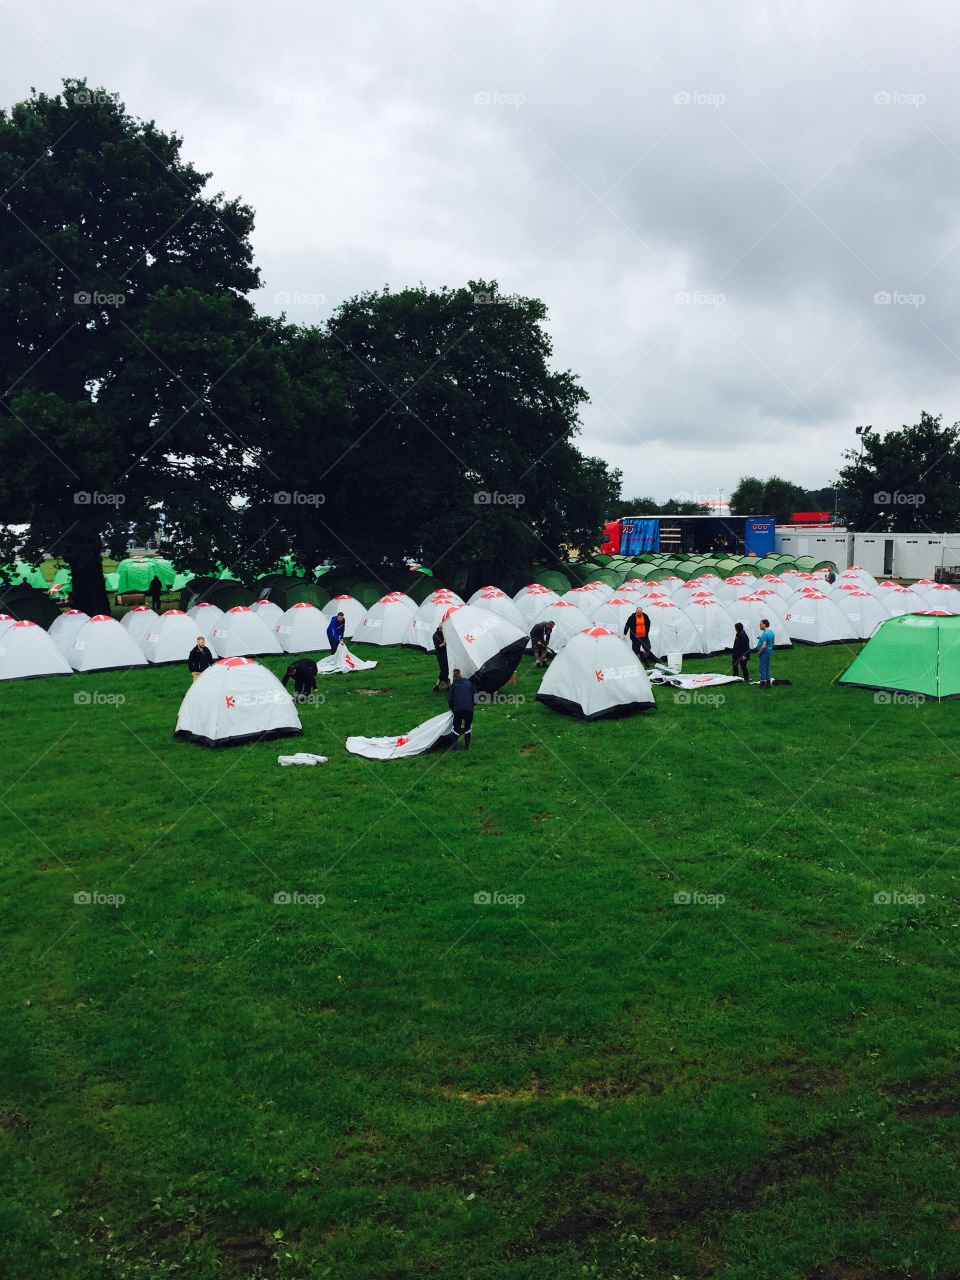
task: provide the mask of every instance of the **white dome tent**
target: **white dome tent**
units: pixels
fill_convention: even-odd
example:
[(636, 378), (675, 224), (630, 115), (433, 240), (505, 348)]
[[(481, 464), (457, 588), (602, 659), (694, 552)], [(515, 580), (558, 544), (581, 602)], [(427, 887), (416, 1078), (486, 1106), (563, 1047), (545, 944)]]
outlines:
[(285, 612), (281, 607), (271, 600), (264, 598), (252, 603), (250, 608), (264, 623), (269, 630), (273, 631), (277, 625), (281, 623)]
[(525, 587), (514, 596), (514, 602), (524, 620), (527, 630), (531, 627), (537, 616), (547, 605), (555, 603), (560, 599), (559, 594), (540, 584), (533, 583)]
[(512, 599), (502, 591), (494, 587), (486, 587), (472, 595), (467, 603), (471, 605), (485, 609), (509, 622), (522, 631), (528, 630), (524, 617)]
[[(5, 613), (0, 613), (0, 635), (17, 621), (13, 616)], [(59, 619), (55, 619), (51, 626), (54, 627)], [(83, 614), (83, 618), (86, 619), (87, 615)]]
[(799, 594), (784, 617), (792, 642), (821, 645), (853, 641), (859, 638), (853, 624), (832, 600), (820, 592), (810, 590)]
[(326, 632), (329, 620), (316, 605), (308, 602), (299, 602), (290, 607), (284, 614), (282, 620), (274, 627), (274, 633), (284, 652), (294, 654), (310, 653), (323, 650), (329, 651), (331, 647)]
[[(69, 609), (53, 620), (48, 630), (48, 634), (62, 654), (66, 655), (80, 629), (89, 619), (89, 615), (81, 610)], [(2, 619), (0, 617), (0, 635), (3, 630)]]
[(855, 630), (857, 638), (865, 640), (870, 638), (876, 629), (891, 616), (881, 601), (868, 591), (858, 590), (835, 592), (831, 599)]
[(302, 728), (293, 699), (273, 673), (249, 657), (234, 656), (222, 659), (211, 666), (189, 687), (180, 707), (174, 737), (214, 748), (226, 747), (260, 740), (302, 734)]
[(792, 647), (792, 641), (786, 620), (787, 610), (791, 607), (789, 603), (778, 599), (775, 605), (771, 603), (772, 596), (762, 600), (751, 595), (742, 595), (736, 599), (723, 604), (733, 622), (742, 622), (751, 640), (752, 646), (756, 644), (761, 622), (765, 618), (769, 621), (775, 635), (775, 649)]
[(451, 607), (445, 615), (442, 625), (450, 673), (459, 668), (463, 676), (470, 678), (476, 688), (487, 693), (495, 692), (513, 675), (523, 655), (528, 639), (526, 633), (505, 619), (475, 606), (462, 605)]
[(207, 639), (217, 657), (222, 658), (268, 654), (279, 654), (283, 651), (279, 640), (260, 618), (247, 606), (236, 606), (227, 611)]
[(578, 606), (558, 599), (542, 608), (535, 616), (532, 626), (541, 622), (553, 621), (555, 625), (550, 640), (550, 649), (556, 654), (576, 633), (589, 629), (590, 621)]
[(591, 621), (594, 626), (607, 628), (621, 636), (626, 619), (636, 610), (637, 601), (618, 594), (601, 604), (592, 614)]
[(433, 635), (446, 613), (451, 607), (462, 605), (462, 601), (451, 592), (448, 596), (436, 592), (424, 600), (410, 620), (404, 633), (402, 643), (430, 653), (434, 650)]
[(627, 643), (605, 627), (590, 627), (572, 637), (547, 670), (535, 698), (554, 710), (591, 720), (622, 716), (654, 707), (654, 697), (647, 673)]
[(218, 606), (205, 602), (201, 602), (188, 608), (188, 615), (197, 625), (197, 635), (203, 634), (209, 645), (214, 629), (221, 624), (225, 614)]
[(692, 623), (700, 639), (703, 653), (709, 655), (718, 654), (732, 649), (735, 631), (733, 619), (728, 611), (716, 598), (699, 596), (684, 604), (683, 611)]
[(147, 661), (140, 647), (116, 619), (107, 615), (94, 615), (79, 629), (66, 656), (73, 669), (81, 673), (118, 668), (148, 665)]
[(366, 609), (360, 601), (347, 594), (341, 594), (334, 597), (322, 606), (322, 611), (328, 619), (340, 612), (344, 613), (345, 626), (344, 635), (345, 639), (353, 638), (367, 613)]
[(417, 612), (417, 604), (401, 592), (393, 592), (381, 597), (367, 612), (353, 638), (355, 641), (380, 646), (395, 646), (401, 644), (408, 625), (411, 619)]
[(953, 586), (943, 583), (936, 583), (931, 586), (926, 587), (923, 593), (928, 608), (942, 610), (953, 613), (960, 613), (960, 592)]
[(130, 609), (119, 621), (126, 630), (142, 650), (151, 631), (155, 631), (160, 616), (151, 607), (141, 605)]
[(20, 619), (0, 632), (0, 680), (27, 679), (53, 675), (72, 675), (72, 668), (48, 633), (34, 622)]
[(655, 656), (663, 656), (671, 653), (700, 654), (704, 653), (702, 638), (686, 613), (671, 601), (649, 600), (642, 605), (650, 620), (650, 645)]
[(908, 588), (897, 586), (886, 590), (876, 592), (877, 596), (887, 608), (889, 616), (901, 616), (908, 613), (921, 612), (931, 607), (926, 597)]
[(198, 634), (196, 623), (187, 614), (179, 610), (166, 610), (158, 619), (153, 629), (146, 638), (143, 647), (146, 658), (152, 665), (161, 665), (184, 662), (195, 645)]

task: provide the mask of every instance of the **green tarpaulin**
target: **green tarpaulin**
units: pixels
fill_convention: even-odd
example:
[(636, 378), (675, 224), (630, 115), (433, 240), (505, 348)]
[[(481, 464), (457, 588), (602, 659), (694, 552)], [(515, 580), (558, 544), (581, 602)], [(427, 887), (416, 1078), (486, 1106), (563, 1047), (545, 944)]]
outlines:
[(158, 576), (165, 590), (172, 590), (177, 576), (174, 566), (167, 560), (156, 558), (143, 558), (135, 557), (125, 559), (118, 564), (117, 571), (118, 582), (117, 589), (118, 594), (135, 593), (145, 593), (154, 575)]

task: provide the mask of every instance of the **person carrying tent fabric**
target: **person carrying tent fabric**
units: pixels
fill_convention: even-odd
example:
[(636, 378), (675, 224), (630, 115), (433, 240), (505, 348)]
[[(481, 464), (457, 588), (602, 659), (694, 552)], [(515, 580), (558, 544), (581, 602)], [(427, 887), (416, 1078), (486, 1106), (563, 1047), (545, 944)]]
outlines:
[(332, 615), (328, 624), (326, 634), (332, 651), (335, 652), (344, 638), (345, 628), (345, 614), (339, 611), (336, 615)]
[(462, 736), (464, 743), (464, 749), (469, 751), (471, 744), (472, 728), (475, 700), (475, 691), (473, 683), (468, 679), (463, 677), (459, 667), (453, 670), (453, 680), (448, 693), (448, 705), (453, 714), (453, 731), (459, 741)]
[(630, 641), (633, 652), (644, 664), (656, 661), (650, 645), (650, 618), (638, 605), (635, 612), (628, 616), (623, 629), (623, 633)]
[(749, 682), (749, 669), (748, 665), (751, 648), (750, 640), (742, 622), (736, 622), (732, 653), (732, 675), (741, 677), (745, 682)]
[(286, 688), (291, 678), (294, 682), (295, 695), (299, 698), (308, 696), (316, 691), (317, 683), (318, 665), (315, 660), (308, 658), (300, 658), (290, 663), (281, 681), (283, 687)]
[(448, 654), (442, 626), (439, 622), (432, 638), (433, 644), (438, 663), (439, 672), (437, 680), (433, 688), (435, 692), (439, 692), (442, 684), (449, 690), (450, 684)]
[(213, 653), (206, 645), (205, 637), (198, 636), (194, 647), (190, 652), (187, 660), (188, 670), (191, 674), (194, 683), (202, 673), (212, 666), (216, 659)]
[(538, 623), (531, 629), (530, 636), (536, 667), (546, 666), (548, 657), (550, 642), (555, 623), (552, 619), (548, 621)]
[(760, 688), (770, 688), (772, 683), (770, 668), (770, 663), (775, 641), (775, 634), (770, 628), (769, 619), (760, 619), (760, 625), (761, 629), (755, 651), (759, 656), (760, 676)]
[(161, 609), (161, 603), (162, 583), (158, 575), (154, 574), (150, 582), (148, 589), (154, 611), (159, 614)]

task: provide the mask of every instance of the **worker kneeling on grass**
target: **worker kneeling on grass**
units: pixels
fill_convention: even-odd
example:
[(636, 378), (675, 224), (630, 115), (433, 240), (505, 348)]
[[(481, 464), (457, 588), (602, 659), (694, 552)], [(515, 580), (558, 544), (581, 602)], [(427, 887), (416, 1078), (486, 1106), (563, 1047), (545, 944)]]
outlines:
[(448, 705), (453, 714), (453, 731), (459, 741), (461, 737), (464, 742), (464, 749), (468, 750), (471, 745), (472, 725), (475, 701), (475, 689), (473, 683), (463, 676), (459, 667), (453, 670), (453, 680), (448, 693)]
[(285, 689), (290, 679), (294, 681), (295, 694), (298, 699), (309, 696), (316, 691), (317, 683), (318, 664), (315, 660), (308, 658), (300, 658), (290, 663), (281, 681)]

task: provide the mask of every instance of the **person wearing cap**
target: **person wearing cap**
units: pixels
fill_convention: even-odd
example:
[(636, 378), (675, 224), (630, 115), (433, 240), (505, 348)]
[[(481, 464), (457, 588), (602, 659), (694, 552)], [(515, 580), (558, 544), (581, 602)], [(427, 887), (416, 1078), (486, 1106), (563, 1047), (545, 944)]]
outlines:
[(761, 629), (755, 651), (759, 656), (760, 678), (760, 688), (771, 688), (772, 682), (770, 668), (771, 658), (775, 640), (775, 634), (771, 628), (768, 619), (761, 619), (760, 624)]
[(651, 648), (650, 639), (650, 619), (638, 604), (634, 613), (628, 616), (623, 629), (623, 633), (630, 641), (633, 652), (645, 665), (648, 661), (652, 662), (656, 660)]
[(345, 628), (345, 616), (343, 612), (339, 612), (330, 618), (327, 628), (326, 633), (332, 651), (335, 652), (344, 638)]
[(441, 624), (438, 624), (432, 638), (434, 649), (438, 664), (439, 672), (437, 680), (433, 688), (434, 692), (439, 692), (443, 684), (449, 691), (450, 681), (447, 648)]
[(556, 622), (552, 620), (536, 623), (531, 630), (530, 637), (535, 659), (535, 666), (539, 667), (547, 665), (551, 637)]
[(215, 658), (210, 649), (206, 646), (205, 637), (199, 636), (196, 641), (196, 645), (190, 652), (187, 660), (188, 670), (191, 674), (194, 683), (201, 674), (214, 664)]

